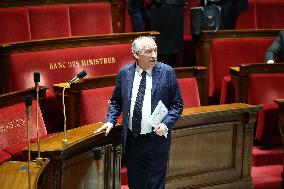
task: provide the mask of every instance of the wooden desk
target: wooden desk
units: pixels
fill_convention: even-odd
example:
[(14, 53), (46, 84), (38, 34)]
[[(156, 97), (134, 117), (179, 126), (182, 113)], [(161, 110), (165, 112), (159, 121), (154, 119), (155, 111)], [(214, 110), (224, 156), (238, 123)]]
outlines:
[[(253, 132), (257, 114), (262, 107), (237, 103), (235, 104), (230, 104), (210, 106), (205, 106), (185, 109), (182, 116), (178, 121), (172, 131), (172, 142), (168, 166), (166, 188), (170, 189), (183, 188), (223, 189), (246, 188), (252, 188), (251, 171)], [(51, 159), (51, 165), (50, 176), (54, 175), (52, 178), (52, 188), (91, 188), (91, 184), (98, 183), (103, 184), (103, 188), (120, 189), (120, 185), (121, 135), (121, 129), (118, 127), (114, 128), (106, 138), (103, 133), (93, 134), (93, 132), (103, 124), (99, 123), (70, 130), (67, 134), (68, 140), (68, 146), (63, 146), (62, 142), (63, 136), (62, 132), (41, 142), (41, 151), (43, 157), (47, 157)], [(103, 146), (103, 157), (100, 162), (102, 169), (99, 175), (96, 172), (96, 168), (92, 150), (94, 146)], [(32, 150), (36, 156), (36, 144), (32, 144)]]
[[(51, 167), (49, 173), (50, 184), (49, 188), (75, 189), (80, 188), (88, 189), (89, 188), (103, 188), (107, 189), (112, 188), (120, 188), (120, 169), (121, 153), (120, 128), (118, 127), (114, 128), (112, 132), (105, 138), (104, 133), (94, 134), (95, 130), (102, 126), (103, 123), (96, 123), (67, 131), (67, 136), (68, 144), (64, 145), (62, 141), (64, 136), (62, 132), (41, 141), (41, 157), (47, 157), (51, 160), (50, 164)], [(102, 146), (102, 159), (98, 162), (100, 166), (99, 174), (97, 171), (97, 163), (94, 159), (94, 153), (92, 149), (97, 146)], [(31, 149), (33, 156), (36, 157), (37, 153), (37, 144), (32, 144)]]
[(230, 69), (230, 73), (232, 82), (235, 92), (235, 102), (248, 103), (248, 99), (249, 83), (250, 75), (255, 74), (283, 74), (284, 72), (284, 64), (280, 64), (276, 63), (277, 64), (241, 64), (237, 67), (231, 67)]
[(254, 106), (243, 104), (224, 104), (226, 105), (205, 106), (193, 108), (185, 109), (182, 116), (175, 125), (172, 132), (172, 137), (171, 148), (168, 166), (166, 189), (186, 188), (197, 189), (197, 188), (208, 189), (217, 189), (252, 188), (251, 171), (251, 160), (254, 124), (256, 120), (258, 111), (261, 109), (261, 106)]
[(29, 188), (29, 175), (27, 170), (28, 164), (27, 162), (22, 162), (14, 161), (6, 162), (0, 165), (0, 184), (1, 188), (6, 189), (28, 189), (45, 188), (45, 179), (46, 169), (48, 166), (49, 161), (47, 158), (42, 165), (41, 167), (37, 167), (35, 163), (36, 162), (31, 162), (30, 167), (30, 173), (31, 187)]

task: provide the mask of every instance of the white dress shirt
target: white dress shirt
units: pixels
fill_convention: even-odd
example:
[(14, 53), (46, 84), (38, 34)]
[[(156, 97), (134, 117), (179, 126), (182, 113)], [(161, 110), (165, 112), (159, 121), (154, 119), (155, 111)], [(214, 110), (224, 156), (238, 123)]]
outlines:
[[(143, 104), (142, 111), (141, 130), (141, 134), (151, 133), (152, 132), (152, 128), (148, 121), (150, 117), (151, 113), (151, 99), (152, 79), (152, 69), (148, 70), (146, 70), (146, 86)], [(142, 79), (142, 75), (143, 70), (136, 64), (136, 68), (135, 73), (133, 84), (131, 102), (130, 110), (129, 125), (129, 129), (132, 130), (132, 120), (134, 107), (138, 91), (141, 79)]]

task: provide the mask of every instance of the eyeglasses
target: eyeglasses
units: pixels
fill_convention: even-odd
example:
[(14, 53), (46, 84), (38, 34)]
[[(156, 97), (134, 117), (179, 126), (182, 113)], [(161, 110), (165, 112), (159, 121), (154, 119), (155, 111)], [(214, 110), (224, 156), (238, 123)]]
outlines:
[(153, 51), (156, 55), (157, 53), (157, 48), (150, 48), (152, 49), (147, 49), (141, 52), (141, 53), (139, 54), (148, 56), (152, 55)]

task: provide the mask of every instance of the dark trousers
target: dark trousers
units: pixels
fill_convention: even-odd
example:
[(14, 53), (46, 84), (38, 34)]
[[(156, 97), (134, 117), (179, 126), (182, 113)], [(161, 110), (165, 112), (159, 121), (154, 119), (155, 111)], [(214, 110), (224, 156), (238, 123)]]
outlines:
[(168, 152), (156, 152), (153, 148), (151, 141), (151, 134), (145, 135), (147, 136), (141, 135), (135, 138), (129, 130), (126, 145), (126, 160), (128, 179), (128, 185), (130, 189), (165, 189), (165, 181), (167, 165), (168, 157)]
[(161, 62), (171, 66), (172, 67), (176, 67), (177, 63), (177, 54), (165, 54), (167, 55), (158, 54), (158, 58), (157, 58), (159, 62)]
[(144, 0), (128, 0), (128, 12), (131, 18), (131, 20), (133, 32), (140, 32), (145, 30), (145, 23), (146, 25), (149, 21), (150, 17), (150, 11), (144, 8)]

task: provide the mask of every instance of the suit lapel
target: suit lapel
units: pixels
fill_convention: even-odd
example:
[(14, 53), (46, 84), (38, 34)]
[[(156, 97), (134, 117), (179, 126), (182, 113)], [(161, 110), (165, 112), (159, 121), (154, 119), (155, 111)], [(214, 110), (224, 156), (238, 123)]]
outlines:
[(133, 83), (135, 74), (135, 63), (133, 63), (129, 68), (127, 72), (127, 92), (128, 90), (127, 95), (128, 93), (127, 97), (129, 97), (126, 99), (129, 99), (129, 104), (130, 104), (132, 92)]
[(153, 68), (152, 83), (152, 89), (151, 94), (153, 95), (155, 91), (155, 89), (156, 89), (160, 79), (161, 75), (162, 75), (161, 68), (160, 64), (157, 62), (155, 66)]

